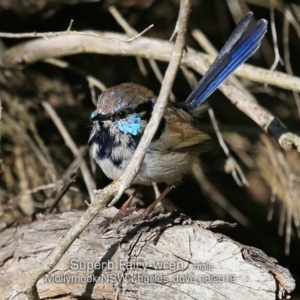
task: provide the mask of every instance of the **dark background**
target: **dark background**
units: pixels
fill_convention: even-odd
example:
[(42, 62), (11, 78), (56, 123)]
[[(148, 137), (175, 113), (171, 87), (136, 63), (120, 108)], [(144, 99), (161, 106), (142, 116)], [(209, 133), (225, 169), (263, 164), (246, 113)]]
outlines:
[[(220, 92), (216, 91), (209, 99), (209, 103), (214, 110), (232, 154), (237, 160), (251, 186), (239, 187), (231, 175), (224, 171), (226, 157), (216, 141), (213, 150), (200, 156), (201, 166), (207, 179), (221, 195), (248, 219), (248, 224), (238, 224), (230, 206), (224, 209), (212, 195), (204, 192), (192, 173), (187, 175), (168, 196), (169, 200), (193, 219), (237, 222), (237, 228), (225, 230), (225, 234), (242, 243), (259, 248), (278, 260), (280, 264), (290, 270), (296, 280), (300, 275), (300, 245), (296, 227), (293, 221), (289, 256), (285, 254), (286, 235), (285, 231), (287, 211), (291, 208), (293, 220), (300, 220), (299, 179), (295, 180), (292, 188), (285, 184), (293, 176), (297, 177), (300, 173), (299, 155), (294, 149), (290, 152), (282, 151), (271, 137), (267, 137), (256, 124), (232, 105)], [(51, 158), (59, 180), (75, 158), (66, 145), (61, 135), (41, 105), (39, 93), (52, 105), (67, 128), (78, 147), (86, 145), (90, 130), (89, 116), (94, 109), (88, 84), (84, 77), (68, 69), (61, 69), (42, 62), (19, 70), (9, 70), (1, 69), (0, 88), (3, 110), (1, 149), (2, 166), (0, 176), (0, 231), (9, 226), (31, 222), (37, 213), (43, 213), (57, 192), (58, 188), (46, 189), (24, 196), (21, 192), (52, 182), (45, 174), (45, 170), (22, 135), (18, 133), (4, 115), (8, 115), (35, 142), (42, 153), (47, 153)], [(0, 31), (12, 33), (62, 31), (68, 27), (70, 20), (74, 20), (73, 30), (91, 30), (124, 32), (106, 8), (111, 4), (115, 4), (121, 14), (133, 28), (140, 32), (151, 24), (155, 25), (145, 36), (168, 40), (173, 31), (178, 14), (179, 0), (139, 1), (132, 0), (122, 1), (69, 1), (57, 3), (38, 1), (13, 2), (0, 0)], [(65, 61), (100, 80), (108, 87), (124, 82), (135, 82), (146, 86), (158, 94), (160, 86), (148, 62), (144, 60), (149, 76), (142, 76), (134, 57), (85, 54), (63, 57)], [(220, 50), (236, 24), (225, 0), (206, 1), (194, 0), (192, 6), (186, 43), (195, 49), (202, 51), (189, 32), (199, 27), (216, 48)], [(251, 91), (261, 104), (277, 116), (293, 132), (299, 133), (299, 114), (292, 92), (243, 80), (245, 86)], [(57, 207), (56, 213), (71, 209), (84, 209), (88, 194), (80, 172), (76, 182)], [(290, 9), (298, 23), (297, 15), (298, 7), (290, 2), (275, 2), (275, 22), (280, 54), (283, 58), (283, 9)], [(269, 29), (262, 48), (248, 63), (268, 69), (274, 60), (272, 36)], [(289, 36), (289, 44), (291, 65), (295, 76), (300, 76), (300, 42), (295, 30), (291, 26)], [(269, 1), (244, 1), (249, 10), (253, 11), (256, 19), (263, 18), (270, 20)], [(183, 74), (179, 71), (173, 89), (177, 101), (183, 101), (191, 91)], [(27, 40), (13, 39), (1, 39), (0, 53), (13, 46)], [(110, 182), (97, 166), (95, 177), (98, 188), (102, 188)], [(277, 174), (281, 172), (271, 159), (274, 154), (277, 159), (282, 156), (285, 168), (285, 181)], [(154, 199), (153, 189), (149, 187), (144, 189), (140, 198), (146, 202)], [(209, 132), (214, 136), (209, 118), (206, 113), (201, 120)], [(273, 220), (267, 221), (268, 211), (274, 207)], [(300, 289), (293, 293), (292, 299), (300, 299)], [(278, 64), (276, 70), (286, 73), (284, 65)], [(160, 69), (163, 73), (167, 64), (157, 62)], [(272, 189), (275, 195), (275, 205), (271, 205)], [(290, 189), (296, 193), (294, 198), (290, 196)], [(87, 153), (84, 159), (91, 164)], [(271, 146), (267, 147), (266, 138)], [(165, 186), (159, 185), (161, 191)]]

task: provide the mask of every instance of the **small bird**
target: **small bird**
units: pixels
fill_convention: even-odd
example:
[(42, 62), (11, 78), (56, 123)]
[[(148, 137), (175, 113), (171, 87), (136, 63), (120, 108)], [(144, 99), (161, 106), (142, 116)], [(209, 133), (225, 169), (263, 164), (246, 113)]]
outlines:
[[(218, 87), (227, 77), (256, 52), (267, 30), (267, 20), (261, 19), (248, 28), (253, 14), (249, 12), (243, 18), (236, 27), (207, 72), (186, 100), (176, 105), (170, 103), (166, 108), (163, 117), (148, 149), (139, 171), (131, 184), (150, 185), (154, 182), (156, 183), (165, 182), (168, 187), (145, 211), (143, 215), (146, 216), (155, 206), (171, 189), (173, 184), (179, 181), (188, 170), (201, 152), (206, 151), (210, 137), (197, 126), (197, 120), (205, 108), (203, 103)], [(90, 147), (92, 156), (103, 171), (109, 178), (115, 180), (123, 173), (137, 147), (150, 118), (157, 98), (153, 92), (147, 88), (134, 83), (124, 83), (108, 89), (99, 96), (96, 110), (90, 115), (93, 122), (93, 128), (88, 142)], [(118, 216), (121, 216), (138, 190), (138, 188), (122, 207)]]

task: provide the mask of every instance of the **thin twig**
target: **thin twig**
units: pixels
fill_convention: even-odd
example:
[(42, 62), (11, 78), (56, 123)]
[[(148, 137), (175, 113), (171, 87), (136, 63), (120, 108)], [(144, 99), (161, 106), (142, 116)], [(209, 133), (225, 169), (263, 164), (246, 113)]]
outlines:
[(270, 0), (269, 0), (270, 16), (270, 24), (273, 41), (273, 48), (275, 56), (274, 61), (271, 67), (270, 68), (271, 71), (274, 71), (276, 68), (281, 59), (278, 46), (277, 34), (275, 24), (275, 20), (274, 7), (272, 3), (274, 1)]
[[(243, 1), (233, 0), (227, 0), (227, 5), (236, 24), (240, 21), (244, 14), (241, 7), (241, 2)], [(247, 11), (249, 11), (248, 9)]]
[[(283, 41), (284, 61), (286, 70), (289, 75), (293, 76), (293, 72), (290, 61), (289, 41), (289, 26), (290, 22), (288, 17), (286, 16), (289, 14), (285, 11), (288, 10), (288, 9), (287, 6), (284, 12), (283, 29)], [(293, 94), (295, 101), (296, 105), (298, 109), (298, 116), (300, 119), (300, 98), (298, 92), (294, 91), (293, 90)]]
[[(138, 32), (130, 26), (127, 22), (122, 16), (115, 6), (109, 6), (108, 9), (109, 13), (110, 12), (117, 22), (130, 37), (134, 36), (139, 33)], [(137, 63), (140, 70), (143, 75), (143, 76), (147, 76), (147, 70), (145, 66), (142, 58), (138, 57), (136, 57)]]
[(280, 199), (283, 205), (281, 209), (281, 212), (279, 224), (279, 231), (282, 236), (285, 224), (285, 252), (288, 256), (289, 253), (293, 221), (297, 229), (299, 225), (300, 207), (298, 199), (299, 199), (299, 192), (298, 183), (293, 180), (293, 171), (288, 163), (284, 154), (266, 135), (262, 135), (261, 140), (265, 147), (260, 147), (260, 153), (264, 155), (265, 159), (263, 165), (261, 158), (259, 161), (260, 168), (265, 172), (264, 178), (268, 181), (273, 191), (273, 199), (276, 191), (276, 198)]
[(287, 18), (290, 23), (291, 23), (297, 34), (299, 39), (300, 39), (300, 26), (299, 22), (295, 19), (294, 15), (291, 13), (290, 9), (287, 8), (286, 10), (285, 7), (283, 12), (286, 19)]
[(64, 140), (66, 144), (70, 149), (75, 157), (79, 159), (80, 159), (80, 167), (89, 195), (90, 198), (93, 202), (94, 196), (93, 190), (97, 187), (96, 186), (87, 165), (85, 161), (82, 157), (80, 151), (70, 135), (64, 124), (51, 105), (46, 101), (42, 100), (41, 103), (43, 107), (50, 117), (56, 126)]
[(154, 26), (152, 23), (151, 25), (144, 29), (144, 30), (133, 37), (129, 38), (121, 39), (116, 39), (112, 37), (104, 36), (100, 34), (95, 33), (88, 31), (70, 31), (68, 26), (68, 28), (64, 31), (54, 32), (36, 33), (38, 32), (26, 33), (10, 33), (0, 32), (0, 38), (42, 38), (47, 40), (52, 37), (57, 37), (69, 35), (78, 36), (85, 36), (102, 38), (113, 41), (115, 43), (116, 43), (122, 52), (123, 53), (125, 53), (124, 49), (122, 48), (121, 43), (130, 43), (140, 37), (144, 34)]
[(47, 161), (48, 165), (47, 169), (50, 176), (50, 179), (53, 181), (57, 181), (57, 170), (56, 170), (52, 159), (47, 150), (47, 148), (44, 143), (38, 132), (38, 131), (34, 122), (29, 122), (28, 126), (32, 133), (32, 135), (35, 140), (37, 144), (37, 145), (45, 157), (45, 158)]
[(205, 175), (200, 165), (200, 161), (198, 161), (198, 163), (193, 164), (192, 171), (193, 169), (193, 174), (195, 175), (195, 179), (205, 194), (207, 194), (210, 199), (222, 207), (224, 210), (241, 224), (247, 227), (250, 223), (249, 219), (234, 207), (218, 190), (213, 184)]
[(108, 206), (115, 204), (129, 185), (136, 175), (140, 167), (142, 161), (154, 135), (159, 125), (165, 109), (167, 105), (169, 96), (178, 68), (179, 68), (185, 44), (185, 36), (190, 4), (188, 0), (182, 0), (181, 3), (179, 15), (176, 26), (178, 29), (176, 41), (172, 53), (169, 65), (166, 71), (160, 92), (151, 117), (142, 137), (136, 150), (132, 158), (125, 171), (117, 181), (119, 184), (119, 190), (117, 194)]
[(67, 29), (68, 32), (70, 32), (73, 24), (74, 22), (73, 18), (72, 20), (71, 18), (69, 25)]
[(50, 213), (52, 213), (54, 209), (57, 205), (58, 203), (62, 198), (68, 191), (71, 187), (71, 185), (75, 182), (78, 175), (75, 175), (70, 178), (70, 179), (65, 182), (63, 186), (56, 196), (51, 205), (47, 210), (46, 208), (45, 214)]
[(96, 87), (102, 92), (106, 90), (106, 86), (99, 80), (95, 78), (95, 77), (88, 74), (84, 71), (83, 70), (71, 65), (70, 63), (60, 59), (50, 58), (44, 60), (44, 62), (48, 63), (55, 66), (62, 68), (67, 68), (71, 71), (79, 75), (84, 77), (87, 81), (89, 85), (91, 96), (92, 103), (96, 106), (96, 100), (97, 102), (95, 87)]
[(32, 194), (37, 192), (40, 191), (48, 189), (56, 188), (64, 184), (65, 183), (61, 180), (57, 180), (59, 181), (55, 182), (38, 186), (37, 187), (20, 192), (17, 196), (11, 198), (10, 201), (14, 201), (19, 199), (21, 196), (26, 195)]
[[(23, 128), (14, 120), (6, 113), (4, 111), (3, 116), (3, 118), (5, 122), (9, 124), (13, 130), (14, 130), (19, 133), (19, 134), (29, 146), (45, 169), (45, 170), (49, 175), (51, 179), (53, 175), (53, 170), (50, 170), (51, 165), (49, 165), (49, 163), (43, 152), (41, 151), (40, 150), (36, 144)], [(55, 181), (55, 177), (54, 180), (52, 181)]]
[(92, 76), (88, 74), (83, 70), (76, 67), (70, 64), (70, 63), (60, 59), (50, 58), (47, 59), (43, 61), (45, 62), (55, 66), (62, 68), (67, 68), (71, 70), (73, 72), (83, 77), (88, 81), (91, 86), (94, 86), (98, 88), (99, 90), (104, 91), (106, 90), (106, 86), (99, 80)]
[[(25, 195), (29, 195), (37, 192), (43, 190), (57, 188), (64, 184), (66, 180), (67, 180), (78, 170), (81, 157), (83, 157), (87, 151), (87, 145), (86, 147), (82, 147), (79, 149), (80, 153), (80, 158), (76, 158), (64, 173), (61, 180), (57, 180), (56, 182), (51, 183), (38, 186), (34, 188), (23, 191), (16, 196), (14, 197), (10, 197), (10, 202), (13, 202), (17, 200), (22, 196)], [(74, 188), (70, 188), (73, 190), (78, 191), (78, 189)]]
[[(139, 33), (134, 29), (132, 28), (122, 16), (116, 8), (115, 6), (110, 6), (108, 9), (118, 23), (129, 36), (135, 36)], [(149, 63), (156, 77), (161, 84), (163, 80), (163, 75), (159, 69), (157, 64), (155, 60), (151, 59), (149, 59)], [(141, 73), (145, 75), (146, 69), (141, 58), (140, 57), (136, 57), (138, 65), (140, 66)], [(175, 101), (175, 96), (171, 91), (170, 97), (171, 101)]]
[(229, 150), (224, 140), (220, 130), (212, 108), (208, 108), (209, 115), (215, 131), (220, 145), (222, 147), (223, 151), (227, 157), (227, 161), (225, 169), (228, 173), (231, 173), (236, 182), (239, 186), (243, 186), (244, 185), (249, 186), (249, 184), (241, 168), (232, 155), (231, 155)]

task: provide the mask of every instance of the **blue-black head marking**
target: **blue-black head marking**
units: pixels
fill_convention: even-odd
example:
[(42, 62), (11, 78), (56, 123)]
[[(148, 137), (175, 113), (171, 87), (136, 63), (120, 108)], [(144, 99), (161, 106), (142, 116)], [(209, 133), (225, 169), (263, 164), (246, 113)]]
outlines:
[(135, 136), (142, 132), (143, 120), (148, 121), (151, 115), (153, 107), (156, 101), (156, 97), (153, 92), (142, 86), (132, 83), (125, 83), (110, 88), (100, 95), (97, 102), (97, 109), (91, 115), (91, 121), (100, 121), (111, 120), (114, 124), (121, 132)]

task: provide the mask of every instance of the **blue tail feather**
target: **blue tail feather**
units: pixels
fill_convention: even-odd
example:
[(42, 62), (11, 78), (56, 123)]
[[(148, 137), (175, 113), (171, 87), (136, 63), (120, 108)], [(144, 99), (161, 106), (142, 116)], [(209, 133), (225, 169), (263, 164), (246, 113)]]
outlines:
[(252, 18), (253, 14), (252, 12), (248, 12), (240, 21), (233, 31), (228, 39), (222, 48), (217, 56), (218, 57), (222, 56), (225, 53), (230, 51), (233, 47), (240, 39), (246, 30), (249, 25)]
[(260, 43), (266, 32), (267, 28), (267, 21), (263, 20), (264, 19), (258, 21), (252, 26), (248, 28), (248, 26), (252, 17), (252, 13), (248, 12), (240, 22), (232, 33), (228, 40), (207, 72), (199, 82), (197, 86), (187, 99), (183, 104), (190, 110), (197, 108), (201, 104), (217, 89), (219, 85), (229, 77), (235, 70), (255, 53), (259, 47)]

